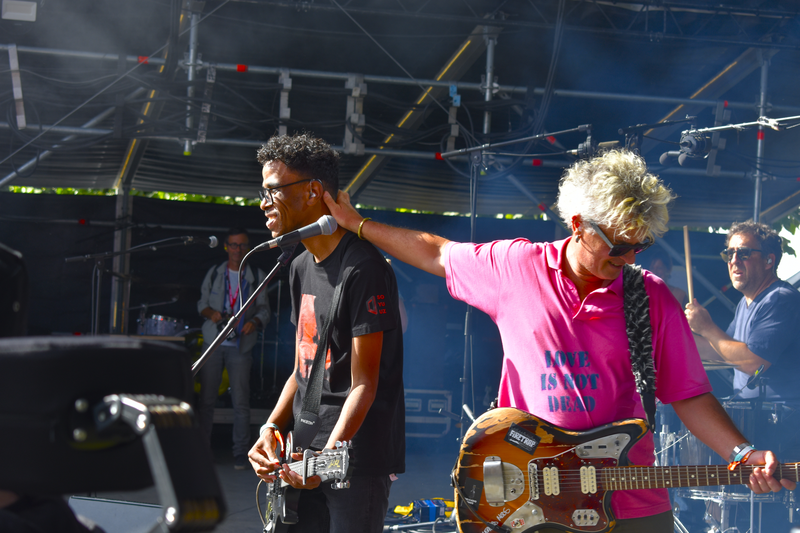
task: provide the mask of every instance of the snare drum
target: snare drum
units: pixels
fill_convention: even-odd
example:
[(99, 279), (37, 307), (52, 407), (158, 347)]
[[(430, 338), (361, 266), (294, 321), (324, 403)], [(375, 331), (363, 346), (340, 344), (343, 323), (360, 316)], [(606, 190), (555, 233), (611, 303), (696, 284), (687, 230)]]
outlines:
[(163, 336), (174, 337), (186, 331), (186, 327), (182, 321), (174, 318), (160, 315), (153, 315), (139, 324), (139, 334), (151, 336)]

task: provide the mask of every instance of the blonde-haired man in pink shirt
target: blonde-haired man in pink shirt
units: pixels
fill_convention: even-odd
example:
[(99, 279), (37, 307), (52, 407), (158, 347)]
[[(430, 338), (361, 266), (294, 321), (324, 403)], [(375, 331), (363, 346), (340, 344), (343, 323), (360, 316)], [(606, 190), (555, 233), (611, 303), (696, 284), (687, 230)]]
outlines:
[[(675, 196), (647, 167), (641, 157), (628, 151), (610, 151), (587, 161), (579, 161), (565, 171), (560, 184), (556, 209), (573, 235), (562, 241), (539, 243), (518, 239), (479, 244), (454, 242), (429, 233), (387, 226), (360, 216), (351, 205), (347, 193), (339, 192), (336, 202), (327, 192), (324, 198), (337, 222), (400, 260), (445, 279), (451, 295), (487, 313), (498, 324), (504, 351), (498, 406), (520, 408), (564, 429), (582, 431), (629, 418), (645, 418), (632, 371), (623, 308), (622, 273), (624, 265), (635, 263), (635, 254), (647, 248), (668, 229), (668, 204)], [(657, 399), (672, 406), (687, 428), (727, 461), (733, 451), (748, 444), (713, 395), (681, 307), (661, 279), (644, 270), (643, 279), (649, 302)], [(614, 491), (611, 506), (618, 520), (614, 532), (672, 533), (673, 521), (668, 495), (665, 489)], [(748, 479), (755, 494), (794, 488), (794, 482), (772, 478), (779, 462), (771, 451), (755, 450), (746, 458), (746, 464), (761, 465)], [(635, 465), (653, 465), (654, 449), (652, 433), (633, 446), (627, 458)]]

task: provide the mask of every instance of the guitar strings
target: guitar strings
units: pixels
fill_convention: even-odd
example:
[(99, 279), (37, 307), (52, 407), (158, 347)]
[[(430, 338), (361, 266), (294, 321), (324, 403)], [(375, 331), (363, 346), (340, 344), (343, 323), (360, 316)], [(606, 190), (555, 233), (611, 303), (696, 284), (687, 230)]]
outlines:
[[(669, 467), (647, 466), (602, 467), (596, 477), (599, 486), (606, 490), (631, 490), (645, 488), (660, 488), (729, 485), (740, 484), (758, 465), (741, 465), (740, 470), (731, 472), (726, 465), (687, 465)], [(581, 472), (574, 470), (558, 472), (559, 488), (565, 491), (581, 491)], [(779, 464), (778, 474), (782, 477), (791, 475), (796, 479), (800, 471), (800, 463)], [(538, 477), (536, 483), (540, 494), (544, 493), (544, 480)], [(724, 481), (724, 483), (716, 483), (710, 481)]]

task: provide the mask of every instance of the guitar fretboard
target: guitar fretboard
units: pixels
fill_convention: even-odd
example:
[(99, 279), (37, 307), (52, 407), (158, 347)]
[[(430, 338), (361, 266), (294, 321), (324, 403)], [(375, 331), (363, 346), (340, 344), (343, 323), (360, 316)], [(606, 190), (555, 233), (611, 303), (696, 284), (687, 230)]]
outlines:
[[(740, 465), (732, 471), (727, 469), (727, 465), (701, 465), (695, 466), (647, 467), (608, 467), (601, 470), (598, 475), (598, 484), (602, 486), (603, 490), (619, 490), (684, 487), (714, 486), (744, 484), (748, 482), (750, 475), (756, 467), (749, 465)], [(797, 483), (800, 471), (800, 463), (780, 464), (774, 476), (780, 479), (789, 479)]]

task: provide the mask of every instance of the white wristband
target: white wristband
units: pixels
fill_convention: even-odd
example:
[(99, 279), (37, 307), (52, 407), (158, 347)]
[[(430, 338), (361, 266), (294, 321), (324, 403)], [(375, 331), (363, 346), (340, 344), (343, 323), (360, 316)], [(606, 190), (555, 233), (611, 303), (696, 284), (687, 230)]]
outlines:
[(266, 430), (270, 428), (278, 432), (280, 431), (280, 429), (277, 424), (269, 422), (267, 422), (261, 427), (259, 432), (259, 436), (263, 436), (263, 435)]

